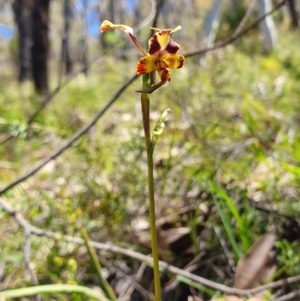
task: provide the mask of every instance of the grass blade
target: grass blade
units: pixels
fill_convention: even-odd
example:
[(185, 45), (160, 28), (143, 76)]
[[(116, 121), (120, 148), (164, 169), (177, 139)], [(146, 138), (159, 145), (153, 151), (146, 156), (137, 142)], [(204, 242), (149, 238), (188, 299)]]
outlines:
[(86, 295), (88, 297), (101, 301), (108, 301), (103, 295), (96, 291), (92, 289), (83, 286), (66, 284), (51, 284), (49, 285), (42, 285), (31, 287), (22, 288), (4, 291), (0, 292), (0, 297), (9, 298), (17, 298), (39, 294), (44, 294), (65, 293), (78, 293)]

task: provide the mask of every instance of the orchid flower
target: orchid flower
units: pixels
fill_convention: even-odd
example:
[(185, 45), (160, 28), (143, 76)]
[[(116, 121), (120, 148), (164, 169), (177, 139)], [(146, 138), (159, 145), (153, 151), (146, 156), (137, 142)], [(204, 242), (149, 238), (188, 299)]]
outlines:
[[(156, 32), (150, 39), (148, 45), (148, 52), (146, 52), (137, 40), (133, 33), (133, 29), (127, 25), (114, 24), (106, 20), (104, 20), (100, 28), (101, 32), (104, 32), (114, 28), (121, 30), (129, 35), (134, 44), (143, 56), (138, 62), (136, 66), (136, 70), (137, 74), (143, 74), (150, 73), (150, 87), (142, 91), (136, 91), (150, 94), (151, 93), (171, 79), (171, 75), (169, 69), (178, 69), (182, 67), (184, 63), (184, 56), (178, 54), (180, 46), (171, 39), (171, 34), (181, 29), (181, 26), (178, 26), (174, 29), (163, 29), (151, 28)], [(161, 81), (155, 85), (155, 71), (157, 71)]]

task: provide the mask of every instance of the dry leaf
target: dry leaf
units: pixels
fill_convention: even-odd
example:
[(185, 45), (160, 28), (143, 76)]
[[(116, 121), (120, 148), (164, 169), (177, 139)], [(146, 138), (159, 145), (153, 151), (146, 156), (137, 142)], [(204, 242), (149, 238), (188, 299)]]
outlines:
[[(174, 259), (173, 253), (180, 254), (190, 252), (193, 242), (191, 235), (191, 230), (188, 225), (188, 221), (191, 217), (195, 218), (195, 214), (198, 214), (196, 221), (197, 225), (195, 230), (199, 236), (204, 227), (202, 222), (208, 219), (210, 209), (204, 204), (199, 205), (195, 203), (192, 203), (176, 210), (176, 214), (170, 214), (157, 220), (157, 234), (159, 253), (160, 258), (169, 263), (171, 263)], [(151, 248), (151, 242), (149, 232), (149, 225), (147, 221), (139, 217), (131, 223), (132, 231), (126, 240), (132, 241), (136, 244), (140, 244)]]
[(188, 247), (192, 245), (192, 241), (190, 231), (191, 233), (191, 229), (188, 227), (177, 227), (179, 228), (169, 229), (165, 230), (157, 229), (158, 237), (158, 244), (160, 249), (165, 250), (169, 250), (173, 252), (177, 252), (179, 253), (185, 251)]
[(243, 289), (248, 289), (256, 287), (262, 284), (268, 280), (274, 273), (276, 269), (275, 262), (275, 252), (272, 251), (273, 246), (276, 239), (276, 232), (274, 228), (256, 240), (248, 252), (245, 253), (239, 261), (237, 267), (234, 284), (234, 288)]

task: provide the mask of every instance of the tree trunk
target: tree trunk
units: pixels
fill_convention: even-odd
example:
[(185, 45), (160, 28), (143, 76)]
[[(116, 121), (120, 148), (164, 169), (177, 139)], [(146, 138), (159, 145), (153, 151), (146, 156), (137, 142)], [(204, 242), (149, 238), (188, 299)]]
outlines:
[(115, 0), (110, 0), (109, 2), (110, 6), (109, 4), (110, 21), (113, 23), (116, 23), (115, 18), (116, 17), (115, 10), (116, 5)]
[(64, 33), (62, 41), (62, 67), (64, 64), (65, 68), (65, 74), (68, 75), (72, 72), (73, 68), (73, 64), (71, 59), (70, 50), (70, 30), (71, 24), (72, 10), (71, 1), (69, 0), (65, 0), (64, 3), (64, 9), (63, 13), (64, 21)]
[[(110, 19), (107, 16), (107, 11), (106, 6), (103, 0), (98, 2), (98, 7), (99, 23), (101, 24), (102, 21), (106, 19)], [(105, 51), (107, 48), (107, 44), (105, 38), (103, 34), (99, 34), (99, 39), (102, 50), (105, 52)]]
[(293, 28), (297, 28), (299, 24), (299, 17), (298, 13), (296, 9), (296, 5), (294, 0), (288, 0), (288, 4), (291, 17), (291, 25)]
[(72, 6), (71, 0), (64, 0), (62, 15), (64, 22), (64, 30), (61, 43), (61, 58), (59, 62), (58, 71), (58, 82), (60, 86), (61, 82), (61, 81), (63, 77), (63, 74), (68, 75), (72, 73), (73, 69), (73, 63), (71, 59), (70, 50), (70, 31), (72, 15)]
[(213, 2), (206, 21), (205, 20), (204, 32), (204, 36), (205, 42), (207, 46), (211, 46), (215, 41), (216, 36), (216, 32), (219, 26), (223, 10), (224, 4), (223, 0), (214, 0)]
[(82, 56), (81, 60), (83, 72), (86, 76), (88, 73), (88, 47), (87, 42), (88, 44), (87, 37), (87, 22), (86, 18), (87, 16), (88, 0), (83, 0), (82, 20), (82, 29), (81, 46), (81, 50)]
[(231, 1), (233, 8), (234, 9), (236, 9), (240, 6), (238, 5), (242, 5), (241, 1), (242, 3), (242, 1), (235, 0), (231, 0)]
[[(272, 50), (273, 50), (275, 46), (277, 43), (278, 38), (277, 36), (277, 32), (274, 20), (272, 16), (268, 15), (260, 24), (260, 28), (263, 38), (263, 51), (264, 53), (268, 53)], [(270, 0), (261, 0), (257, 2), (258, 8), (258, 12), (259, 16), (261, 16), (271, 11), (272, 9), (272, 1)]]
[(49, 10), (49, 4), (50, 0), (34, 0), (34, 6), (32, 16), (32, 37), (33, 41), (32, 48), (32, 66), (33, 76), (35, 87), (37, 92), (43, 94), (48, 92), (48, 51), (49, 45), (48, 32)]
[(19, 39), (19, 70), (18, 81), (22, 82), (29, 79), (31, 74), (31, 53), (30, 48), (32, 43), (31, 36), (31, 12), (32, 8), (29, 1), (21, 0), (14, 0), (12, 5), (15, 16), (15, 21), (18, 29)]

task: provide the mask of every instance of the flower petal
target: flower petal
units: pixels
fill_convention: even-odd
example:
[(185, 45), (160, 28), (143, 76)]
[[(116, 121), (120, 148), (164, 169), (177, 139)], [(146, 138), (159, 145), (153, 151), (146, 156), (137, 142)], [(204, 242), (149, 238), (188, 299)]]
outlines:
[(133, 42), (137, 48), (142, 54), (142, 55), (146, 55), (147, 53), (139, 43), (136, 38), (133, 34), (133, 29), (130, 27), (126, 25), (120, 24), (114, 24), (107, 20), (103, 21), (100, 27), (100, 31), (103, 32), (116, 28), (128, 34)]
[(103, 21), (100, 27), (101, 32), (104, 32), (114, 28), (117, 28), (125, 32), (125, 33), (133, 35), (133, 29), (130, 27), (126, 25), (116, 24), (114, 24), (107, 20)]
[(177, 31), (182, 29), (182, 27), (180, 25), (178, 26), (174, 29), (170, 32), (173, 33)]
[(178, 69), (182, 67), (184, 63), (185, 58), (184, 57), (184, 56), (177, 54), (168, 54), (167, 56), (163, 58), (163, 62), (165, 62), (167, 64), (168, 68), (174, 69)]
[(149, 73), (157, 69), (155, 63), (156, 58), (157, 57), (149, 55), (151, 56), (146, 56), (141, 58), (138, 62), (136, 68), (137, 75), (138, 74), (142, 74)]
[(168, 45), (170, 39), (170, 35), (172, 30), (170, 29), (158, 30), (160, 29), (151, 28), (157, 31), (149, 41), (149, 46), (148, 53), (151, 55), (161, 50), (164, 50)]
[(177, 53), (180, 48), (180, 46), (176, 43), (171, 40), (170, 37), (172, 33), (177, 31), (181, 29), (181, 26), (178, 26), (174, 29), (166, 29), (150, 28), (157, 32), (152, 37), (149, 41), (148, 53), (151, 55), (161, 50), (165, 50), (170, 53)]
[(170, 81), (171, 80), (171, 76), (170, 72), (166, 67), (165, 69), (161, 69), (157, 70), (157, 71), (162, 82)]

